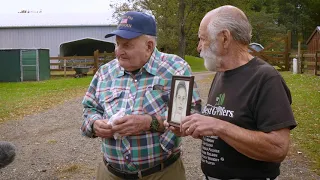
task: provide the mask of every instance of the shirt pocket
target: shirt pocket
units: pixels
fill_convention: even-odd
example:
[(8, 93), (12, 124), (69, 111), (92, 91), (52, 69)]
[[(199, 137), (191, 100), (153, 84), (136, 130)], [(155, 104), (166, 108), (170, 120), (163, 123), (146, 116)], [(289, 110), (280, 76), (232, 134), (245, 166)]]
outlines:
[(143, 108), (146, 113), (152, 115), (156, 114), (160, 115), (164, 113), (167, 109), (167, 105), (169, 97), (168, 93), (166, 91), (160, 90), (147, 90), (145, 94), (144, 100), (143, 103)]
[(111, 92), (109, 91), (104, 93), (105, 95), (102, 94), (101, 96), (104, 96), (104, 98), (100, 98), (101, 100), (100, 105), (101, 103), (104, 108), (104, 111), (103, 118), (107, 118), (108, 119), (114, 114), (118, 112), (121, 106), (121, 102), (120, 100), (123, 93), (122, 91), (117, 91)]

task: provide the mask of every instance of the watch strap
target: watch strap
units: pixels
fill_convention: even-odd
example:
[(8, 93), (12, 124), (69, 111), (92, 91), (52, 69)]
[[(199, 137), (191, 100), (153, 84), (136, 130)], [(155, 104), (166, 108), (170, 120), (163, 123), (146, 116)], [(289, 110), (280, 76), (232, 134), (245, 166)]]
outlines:
[(157, 117), (156, 119), (156, 116), (151, 115), (152, 120), (151, 121), (150, 126), (150, 130), (153, 131), (158, 131), (160, 126), (160, 122), (159, 124)]

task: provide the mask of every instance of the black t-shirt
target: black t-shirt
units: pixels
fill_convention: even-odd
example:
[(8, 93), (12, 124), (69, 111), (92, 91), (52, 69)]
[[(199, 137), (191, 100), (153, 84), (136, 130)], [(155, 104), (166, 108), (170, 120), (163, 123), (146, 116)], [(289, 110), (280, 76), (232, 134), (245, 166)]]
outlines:
[[(269, 64), (257, 58), (254, 58), (246, 64), (235, 69), (224, 72), (217, 73), (212, 83), (208, 98), (208, 101), (202, 112), (203, 115), (211, 116), (231, 123), (246, 129), (267, 132), (277, 130), (288, 127), (291, 129), (296, 126), (291, 107), (291, 95), (289, 90), (280, 74)], [(201, 167), (203, 172), (210, 177), (219, 178), (239, 178), (243, 179), (266, 178), (272, 178), (277, 177), (280, 173), (279, 167), (280, 163), (265, 162), (252, 159), (240, 153), (230, 146), (217, 136), (203, 137), (201, 154), (202, 152)]]

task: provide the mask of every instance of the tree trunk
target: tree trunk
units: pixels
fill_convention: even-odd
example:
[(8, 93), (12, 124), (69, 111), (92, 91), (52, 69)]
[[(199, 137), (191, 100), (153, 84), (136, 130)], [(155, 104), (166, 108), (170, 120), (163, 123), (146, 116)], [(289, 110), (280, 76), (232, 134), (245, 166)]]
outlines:
[(178, 55), (184, 59), (185, 55), (186, 42), (185, 31), (185, 1), (183, 0), (179, 0), (179, 13), (178, 17), (179, 27), (179, 53)]

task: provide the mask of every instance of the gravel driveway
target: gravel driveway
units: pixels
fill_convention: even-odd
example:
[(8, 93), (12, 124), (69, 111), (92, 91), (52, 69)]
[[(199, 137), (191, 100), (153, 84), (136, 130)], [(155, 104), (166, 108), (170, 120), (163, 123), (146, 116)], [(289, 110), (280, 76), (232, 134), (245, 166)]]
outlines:
[[(86, 180), (90, 180), (94, 179), (97, 164), (101, 161), (102, 155), (100, 151), (100, 142), (99, 138), (93, 139), (82, 137), (79, 129), (82, 122), (81, 113), (82, 115), (81, 96), (49, 110), (36, 114), (28, 116), (20, 120), (12, 120), (0, 125), (0, 140), (13, 142), (17, 147), (17, 156), (14, 162), (5, 168), (0, 169), (0, 180), (54, 180), (59, 179)], [(308, 169), (308, 160), (304, 157), (303, 153), (297, 153), (297, 148), (293, 142), (292, 147), (288, 156), (283, 163), (281, 168), (282, 174), (279, 179), (284, 180), (290, 179), (297, 180), (320, 180), (320, 177)], [(202, 174), (200, 168), (200, 140), (196, 140), (186, 136), (183, 143), (184, 152), (182, 157), (186, 168), (187, 176), (189, 180), (202, 180)], [(196, 80), (200, 88), (200, 93), (205, 103), (212, 77), (211, 73), (196, 73)]]

